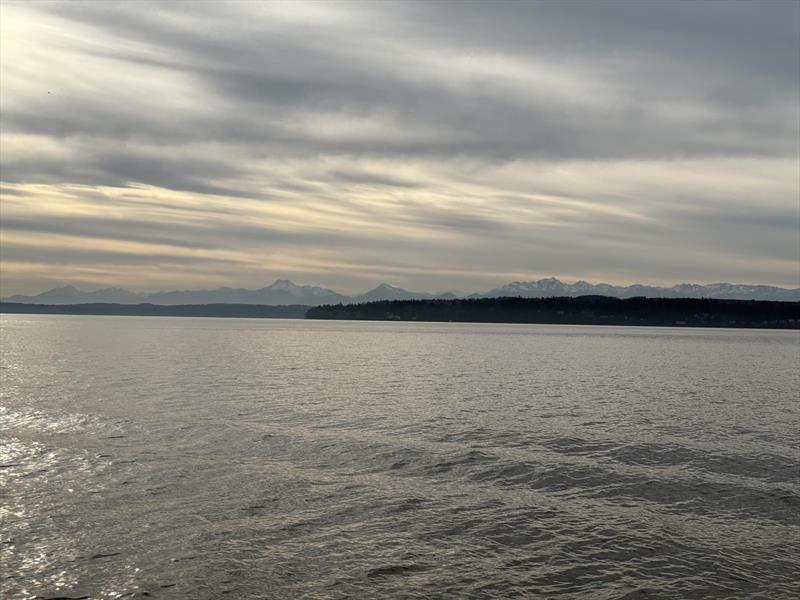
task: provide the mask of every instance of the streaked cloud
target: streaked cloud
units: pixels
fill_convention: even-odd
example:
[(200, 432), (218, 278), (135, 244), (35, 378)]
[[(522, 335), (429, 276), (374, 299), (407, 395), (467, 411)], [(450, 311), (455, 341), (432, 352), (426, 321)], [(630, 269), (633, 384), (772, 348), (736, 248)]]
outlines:
[(661, 283), (726, 280), (797, 286), (800, 249), (800, 5), (791, 2), (347, 3), (208, 2), (198, 3), (6, 2), (2, 4), (0, 175), (2, 182), (2, 294), (39, 291), (50, 284), (115, 285), (147, 290), (189, 286), (258, 286), (279, 276), (356, 291), (385, 279), (413, 289), (478, 288), (539, 276)]

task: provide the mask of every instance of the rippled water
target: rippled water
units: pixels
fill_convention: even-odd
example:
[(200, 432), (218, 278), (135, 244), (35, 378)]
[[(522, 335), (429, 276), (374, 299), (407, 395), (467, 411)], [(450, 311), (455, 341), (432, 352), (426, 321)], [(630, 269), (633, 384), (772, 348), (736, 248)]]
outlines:
[(796, 598), (800, 568), (800, 410), (798, 406), (800, 342), (797, 332), (494, 325), (3, 315), (1, 333), (0, 474), (0, 596), (10, 598), (62, 597), (243, 598)]

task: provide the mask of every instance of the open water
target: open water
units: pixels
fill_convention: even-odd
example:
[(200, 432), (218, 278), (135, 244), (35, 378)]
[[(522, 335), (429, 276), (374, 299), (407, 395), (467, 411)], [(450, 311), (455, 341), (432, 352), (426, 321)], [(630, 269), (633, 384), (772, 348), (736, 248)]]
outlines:
[(17, 599), (69, 597), (194, 599), (391, 598), (734, 598), (795, 599), (800, 589), (800, 379), (799, 332), (515, 325), (389, 323), (127, 317), (2, 315), (0, 337), (0, 598)]

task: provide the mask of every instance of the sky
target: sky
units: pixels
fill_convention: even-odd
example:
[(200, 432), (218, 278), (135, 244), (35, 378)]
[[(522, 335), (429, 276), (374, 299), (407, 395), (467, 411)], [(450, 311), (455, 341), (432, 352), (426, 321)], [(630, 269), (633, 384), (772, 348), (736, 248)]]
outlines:
[(259, 288), (280, 277), (357, 293), (385, 281), (413, 290), (483, 290), (512, 281), (554, 276), (566, 281), (657, 284), (728, 282), (800, 287), (800, 2), (387, 2), (1, 2), (0, 10), (0, 294), (35, 293), (65, 283), (88, 289), (115, 286), (142, 291), (229, 286)]

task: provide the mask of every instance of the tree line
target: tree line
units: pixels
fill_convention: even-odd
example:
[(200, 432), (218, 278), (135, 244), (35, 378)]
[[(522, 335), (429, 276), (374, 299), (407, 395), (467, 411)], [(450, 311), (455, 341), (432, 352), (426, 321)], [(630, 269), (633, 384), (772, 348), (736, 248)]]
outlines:
[(652, 298), (639, 297), (623, 299), (601, 296), (576, 297), (527, 298), (515, 297), (443, 300), (409, 300), (381, 301), (349, 305), (340, 304), (315, 307), (308, 310), (306, 318), (315, 319), (382, 320), (452, 322), (537, 323), (568, 324), (723, 327), (778, 328), (800, 329), (800, 302), (753, 301), (743, 300)]

